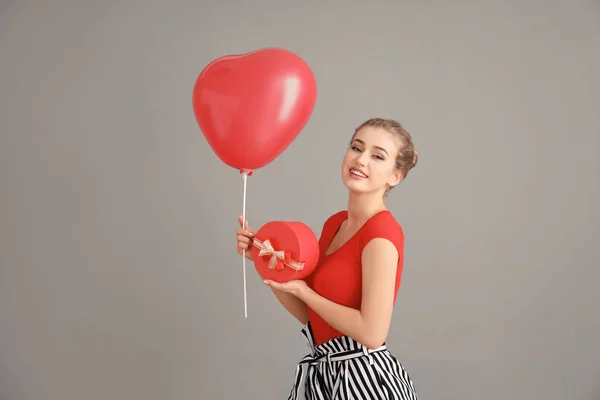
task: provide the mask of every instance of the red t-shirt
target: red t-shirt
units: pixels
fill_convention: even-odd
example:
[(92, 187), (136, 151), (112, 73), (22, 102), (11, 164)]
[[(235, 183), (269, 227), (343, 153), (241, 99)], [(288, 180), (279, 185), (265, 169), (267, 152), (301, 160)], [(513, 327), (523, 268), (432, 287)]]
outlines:
[[(403, 263), (404, 234), (400, 225), (388, 210), (380, 211), (373, 216), (345, 243), (339, 249), (328, 255), (326, 254), (328, 246), (343, 222), (347, 217), (347, 211), (343, 210), (329, 217), (324, 224), (319, 242), (320, 256), (318, 264), (315, 270), (306, 280), (307, 284), (316, 292), (322, 296), (336, 303), (356, 309), (360, 309), (362, 293), (362, 264), (361, 259), (362, 251), (370, 240), (376, 238), (385, 238), (389, 240), (396, 246), (399, 256), (395, 281), (395, 289), (394, 302), (395, 302), (401, 279)], [(308, 306), (309, 319), (317, 346), (329, 340), (344, 335), (332, 327), (328, 323)]]

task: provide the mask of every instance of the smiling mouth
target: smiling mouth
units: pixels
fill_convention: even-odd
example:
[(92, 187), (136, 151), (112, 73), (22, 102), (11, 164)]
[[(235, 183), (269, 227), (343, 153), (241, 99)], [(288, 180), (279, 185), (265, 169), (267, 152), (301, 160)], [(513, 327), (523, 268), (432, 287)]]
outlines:
[(355, 176), (363, 178), (367, 178), (368, 176), (359, 170), (352, 168), (350, 170), (350, 174), (354, 175)]

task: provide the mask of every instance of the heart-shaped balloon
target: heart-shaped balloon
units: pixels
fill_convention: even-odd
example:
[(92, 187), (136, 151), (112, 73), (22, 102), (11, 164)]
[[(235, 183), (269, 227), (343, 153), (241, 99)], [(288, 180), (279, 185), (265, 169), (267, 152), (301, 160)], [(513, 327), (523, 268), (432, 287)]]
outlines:
[(240, 170), (252, 171), (267, 165), (283, 152), (295, 139), (308, 122), (316, 102), (316, 83), (313, 73), (305, 61), (295, 54), (287, 50), (278, 48), (267, 48), (244, 54), (223, 56), (213, 61), (204, 68), (197, 78), (193, 91), (193, 107), (197, 122), (212, 149), (225, 164)]

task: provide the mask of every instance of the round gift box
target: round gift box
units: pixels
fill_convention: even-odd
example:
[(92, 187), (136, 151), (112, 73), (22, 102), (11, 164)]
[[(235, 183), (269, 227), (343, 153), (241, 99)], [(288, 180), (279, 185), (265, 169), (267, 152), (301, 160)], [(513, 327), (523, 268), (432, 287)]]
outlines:
[(300, 222), (273, 221), (264, 225), (256, 232), (252, 249), (252, 253), (255, 267), (260, 276), (264, 279), (272, 280), (281, 283), (297, 279), (303, 279), (309, 276), (316, 268), (319, 258), (319, 246), (317, 237), (308, 226)]

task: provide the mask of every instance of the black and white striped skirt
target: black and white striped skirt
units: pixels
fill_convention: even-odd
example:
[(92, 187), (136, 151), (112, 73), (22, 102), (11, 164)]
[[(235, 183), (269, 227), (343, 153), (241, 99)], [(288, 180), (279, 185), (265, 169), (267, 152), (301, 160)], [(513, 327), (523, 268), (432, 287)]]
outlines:
[(401, 364), (389, 351), (385, 345), (375, 349), (369, 349), (356, 341), (346, 336), (335, 338), (315, 347), (310, 322), (302, 330), (310, 349), (310, 354), (304, 357), (299, 363), (296, 369), (294, 385), (287, 400), (365, 400), (369, 399), (388, 400), (417, 400), (417, 396), (411, 379)]

